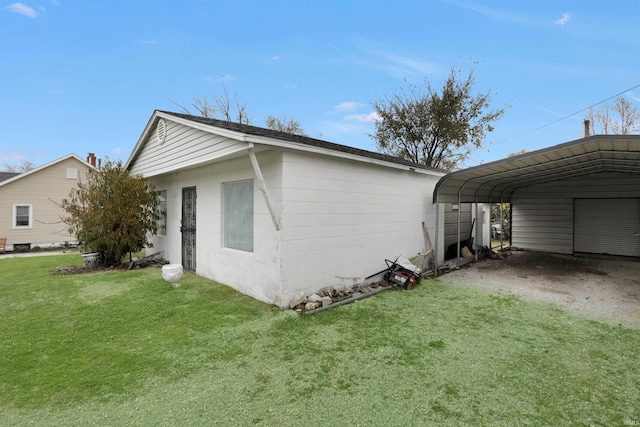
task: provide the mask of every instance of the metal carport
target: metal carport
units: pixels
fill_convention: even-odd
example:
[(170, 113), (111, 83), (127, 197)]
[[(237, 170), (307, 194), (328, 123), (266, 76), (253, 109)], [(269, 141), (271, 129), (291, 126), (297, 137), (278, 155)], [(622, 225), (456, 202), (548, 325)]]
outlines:
[(640, 135), (596, 135), (477, 166), (452, 172), (442, 177), (435, 187), (433, 198), (433, 203), (511, 203), (511, 197), (517, 190), (531, 186), (565, 180), (582, 176), (605, 173), (626, 174), (633, 176), (640, 176)]

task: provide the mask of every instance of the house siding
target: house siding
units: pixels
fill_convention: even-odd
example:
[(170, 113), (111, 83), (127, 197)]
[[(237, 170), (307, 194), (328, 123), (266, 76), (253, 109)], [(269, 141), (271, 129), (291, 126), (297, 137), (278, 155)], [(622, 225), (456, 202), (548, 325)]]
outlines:
[(247, 148), (247, 144), (239, 142), (223, 136), (213, 134), (197, 129), (192, 128), (166, 119), (166, 137), (164, 143), (160, 144), (157, 139), (155, 130), (150, 132), (144, 143), (145, 149), (140, 152), (131, 170), (134, 173), (139, 173), (146, 177), (168, 173), (176, 169), (190, 167), (227, 156), (232, 153)]
[[(15, 244), (30, 243), (32, 248), (36, 246), (45, 247), (59, 245), (65, 242), (75, 242), (75, 236), (71, 236), (61, 219), (65, 214), (64, 210), (59, 206), (64, 198), (68, 198), (72, 188), (76, 187), (80, 179), (85, 179), (89, 167), (74, 157), (70, 157), (1, 186), (0, 191), (0, 237), (7, 237), (7, 243), (10, 248)], [(13, 228), (13, 208), (15, 204), (32, 206), (32, 223), (30, 228)], [(75, 168), (78, 173), (75, 179), (67, 178), (67, 168)]]
[(565, 253), (573, 253), (574, 231), (574, 199), (593, 198), (640, 198), (640, 179), (637, 175), (627, 174), (600, 173), (587, 176), (518, 189), (511, 197), (512, 221), (512, 246), (526, 249)]
[(285, 152), (283, 156), (282, 221), (283, 298), (286, 304), (296, 293), (303, 291), (309, 293), (329, 285), (336, 287), (350, 286), (385, 268), (385, 259), (410, 258), (425, 250), (426, 245), (421, 223), (425, 220), (431, 231), (435, 230), (435, 207), (430, 198), (434, 187), (441, 175), (436, 173), (424, 173), (386, 168), (365, 163), (294, 152)]

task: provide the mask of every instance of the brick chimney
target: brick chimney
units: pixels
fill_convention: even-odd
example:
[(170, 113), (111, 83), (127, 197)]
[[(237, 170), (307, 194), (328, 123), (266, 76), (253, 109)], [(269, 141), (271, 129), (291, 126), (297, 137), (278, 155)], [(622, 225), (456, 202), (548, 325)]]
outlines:
[(590, 136), (590, 120), (588, 119), (584, 119), (584, 136), (585, 138)]
[(96, 166), (96, 157), (94, 153), (88, 153), (87, 159), (87, 163), (91, 164), (95, 169)]

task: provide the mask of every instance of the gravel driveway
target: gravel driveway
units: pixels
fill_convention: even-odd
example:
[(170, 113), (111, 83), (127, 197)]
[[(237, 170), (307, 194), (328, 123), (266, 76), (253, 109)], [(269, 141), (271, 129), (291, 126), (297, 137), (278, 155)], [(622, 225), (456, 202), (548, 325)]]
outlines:
[(640, 260), (633, 258), (589, 256), (576, 256), (525, 251), (502, 252), (503, 259), (493, 258), (479, 261), (450, 272), (440, 277), (442, 281), (513, 294), (527, 298), (553, 303), (561, 307), (595, 319), (615, 324), (640, 328)]

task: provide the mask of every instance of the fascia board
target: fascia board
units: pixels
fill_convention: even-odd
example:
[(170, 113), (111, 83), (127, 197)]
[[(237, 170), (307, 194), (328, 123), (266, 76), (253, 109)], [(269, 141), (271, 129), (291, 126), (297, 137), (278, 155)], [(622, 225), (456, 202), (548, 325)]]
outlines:
[(443, 176), (447, 173), (417, 168), (413, 168), (410, 166), (367, 157), (345, 152), (286, 141), (270, 138), (250, 135), (246, 135), (246, 141), (261, 145), (264, 145), (324, 155), (371, 164), (402, 170), (409, 170), (428, 175)]

